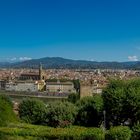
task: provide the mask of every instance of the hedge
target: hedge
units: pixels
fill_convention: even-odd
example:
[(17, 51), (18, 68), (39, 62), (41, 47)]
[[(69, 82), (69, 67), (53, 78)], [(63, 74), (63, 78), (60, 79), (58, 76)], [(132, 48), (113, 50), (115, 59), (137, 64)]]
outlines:
[(131, 133), (132, 133), (130, 129), (128, 128), (130, 127), (119, 126), (118, 127), (114, 127), (109, 130), (106, 134), (106, 138), (104, 139), (109, 140), (130, 140), (131, 138)]
[(43, 140), (58, 140), (56, 139), (63, 140), (104, 140), (105, 135), (103, 131), (101, 129), (97, 128), (89, 128), (79, 127), (61, 128), (54, 128), (42, 126), (24, 125), (22, 124), (18, 126), (12, 126), (8, 128), (5, 127), (1, 128), (0, 129), (0, 134), (5, 136), (9, 136), (9, 138), (16, 137), (20, 137), (22, 138), (27, 137), (34, 138), (36, 140), (38, 139)]
[(135, 125), (132, 129), (132, 131), (133, 131), (131, 140), (139, 140), (140, 138), (140, 124)]

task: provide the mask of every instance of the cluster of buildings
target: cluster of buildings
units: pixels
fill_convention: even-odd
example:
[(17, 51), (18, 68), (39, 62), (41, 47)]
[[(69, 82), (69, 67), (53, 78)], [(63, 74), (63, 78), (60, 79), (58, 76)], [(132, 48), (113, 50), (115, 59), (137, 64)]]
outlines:
[(19, 77), (14, 79), (12, 77), (8, 77), (7, 80), (1, 80), (0, 83), (0, 88), (1, 90), (12, 91), (35, 92), (40, 92), (49, 93), (56, 94), (54, 93), (65, 94), (76, 93), (76, 90), (74, 88), (74, 83), (70, 81), (65, 82), (61, 82), (58, 80), (54, 82), (48, 82), (45, 75), (43, 69), (42, 71), (42, 66), (40, 63), (39, 72), (31, 72), (21, 73)]
[(0, 89), (2, 90), (11, 91), (38, 92), (42, 92), (45, 94), (54, 95), (58, 94), (59, 95), (65, 94), (67, 95), (71, 93), (76, 93), (75, 84), (71, 81), (74, 80), (79, 80), (80, 82), (80, 87), (79, 91), (82, 96), (91, 96), (95, 93), (99, 94), (102, 93), (103, 88), (107, 85), (110, 78), (130, 79), (135, 77), (139, 77), (140, 75), (140, 71), (130, 70), (117, 70), (107, 69), (103, 70), (91, 69), (82, 70), (68, 69), (52, 69), (42, 70), (42, 65), (40, 64), (39, 70), (35, 69), (1, 69), (0, 72)]

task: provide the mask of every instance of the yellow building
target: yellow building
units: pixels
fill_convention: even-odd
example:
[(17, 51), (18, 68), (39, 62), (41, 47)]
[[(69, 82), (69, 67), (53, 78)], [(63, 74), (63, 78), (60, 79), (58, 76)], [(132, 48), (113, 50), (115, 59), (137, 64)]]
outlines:
[(46, 84), (44, 80), (39, 80), (41, 81), (37, 81), (38, 85), (38, 91), (45, 91), (46, 89)]

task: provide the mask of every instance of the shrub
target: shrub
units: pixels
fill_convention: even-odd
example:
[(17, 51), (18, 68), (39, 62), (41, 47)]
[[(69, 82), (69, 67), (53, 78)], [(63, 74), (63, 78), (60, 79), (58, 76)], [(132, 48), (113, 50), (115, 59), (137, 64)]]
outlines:
[(35, 140), (39, 139), (38, 140), (72, 140), (103, 140), (105, 139), (105, 135), (103, 131), (101, 129), (97, 128), (89, 128), (79, 127), (61, 128), (53, 128), (42, 126), (29, 126), (25, 125), (24, 127), (23, 123), (20, 127), (20, 125), (7, 128), (0, 128), (0, 134), (2, 134), (2, 136), (9, 136), (9, 138), (12, 137), (20, 137), (18, 136), (28, 139), (29, 135), (32, 139), (33, 137)]
[(117, 127), (112, 128), (107, 132), (106, 136), (106, 140), (130, 140), (131, 138), (131, 129), (130, 131), (129, 127), (119, 126)]
[(10, 97), (4, 94), (2, 94), (1, 96), (0, 94), (0, 99), (6, 102), (12, 107), (13, 107), (13, 105), (12, 101)]
[(132, 134), (132, 140), (139, 140), (140, 138), (140, 124), (135, 125), (132, 129), (133, 133)]
[(88, 127), (98, 127), (102, 121), (103, 109), (103, 101), (101, 96), (100, 95), (96, 95), (93, 97), (87, 97), (83, 98), (79, 101), (78, 101), (76, 105), (78, 106), (78, 113), (76, 121), (76, 124)]
[(46, 105), (41, 101), (34, 99), (24, 99), (20, 105), (19, 106), (19, 115), (22, 120), (28, 123), (37, 124), (41, 124), (45, 123), (45, 117), (46, 109)]
[(78, 93), (73, 93), (68, 96), (68, 101), (75, 104), (80, 98)]
[(47, 121), (49, 126), (56, 127), (65, 127), (70, 125), (73, 124), (74, 120), (75, 122), (75, 118), (77, 111), (76, 107), (71, 103), (67, 102), (52, 102), (54, 103), (50, 103), (47, 108), (47, 117), (46, 115)]
[(15, 113), (13, 111), (12, 103), (9, 98), (10, 97), (8, 97), (4, 95), (0, 95), (0, 126), (4, 126), (9, 124), (11, 122), (16, 122), (17, 120)]

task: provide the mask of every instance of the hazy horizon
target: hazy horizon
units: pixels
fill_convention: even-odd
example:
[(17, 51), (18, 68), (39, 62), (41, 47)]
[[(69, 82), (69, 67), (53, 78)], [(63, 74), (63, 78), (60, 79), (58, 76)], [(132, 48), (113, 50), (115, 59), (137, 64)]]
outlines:
[(55, 59), (59, 58), (67, 60), (80, 61), (85, 61), (96, 62), (100, 62), (98, 63), (103, 62), (114, 62), (123, 63), (127, 62), (125, 63), (130, 62), (130, 63), (133, 62), (140, 62), (139, 60), (135, 61), (129, 61), (131, 60), (123, 61), (102, 61), (90, 60), (86, 59), (88, 60), (84, 59), (79, 59), (65, 58), (60, 56), (50, 57), (45, 56), (47, 57), (37, 58), (30, 58), (24, 57), (16, 58), (12, 58), (12, 61), (9, 57), (9, 59), (4, 59), (6, 60), (2, 59), (1, 58), (0, 63), (14, 63), (28, 61), (33, 60), (37, 60), (47, 58), (48, 60), (48, 58), (52, 59), (56, 58)]

